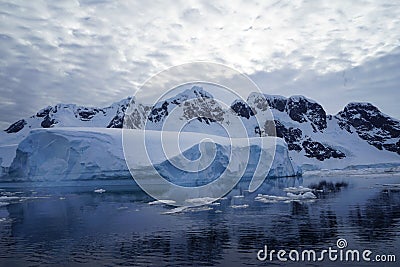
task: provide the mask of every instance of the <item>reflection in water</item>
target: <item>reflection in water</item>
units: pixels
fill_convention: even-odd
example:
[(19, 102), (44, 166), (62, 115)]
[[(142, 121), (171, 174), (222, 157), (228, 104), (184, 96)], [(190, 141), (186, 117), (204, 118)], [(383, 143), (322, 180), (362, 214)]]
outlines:
[(395, 236), (388, 235), (395, 227), (399, 227), (400, 217), (400, 189), (390, 190), (383, 190), (367, 201), (366, 205), (361, 206), (359, 205), (350, 210), (350, 220), (352, 225), (356, 227), (361, 237), (368, 241), (373, 241), (377, 242), (382, 239), (394, 239)]
[(330, 182), (325, 180), (321, 180), (318, 184), (311, 184), (309, 187), (312, 189), (314, 189), (319, 199), (320, 198), (329, 198), (331, 194), (335, 194), (341, 191), (343, 189), (341, 188), (346, 188), (349, 184), (343, 181), (339, 182)]
[[(303, 248), (324, 249), (335, 244), (338, 237), (345, 237), (354, 248), (369, 248), (395, 253), (399, 245), (400, 191), (385, 189), (376, 184), (393, 182), (393, 177), (374, 179), (336, 177), (323, 178), (310, 177), (306, 178), (286, 178), (266, 180), (256, 192), (251, 193), (247, 191), (249, 181), (242, 182), (224, 198), (204, 208), (188, 208), (179, 213), (163, 214), (174, 211), (173, 207), (147, 204), (153, 200), (134, 186), (101, 185), (106, 191), (101, 194), (93, 192), (98, 186), (23, 188), (6, 188), (0, 192), (3, 201), (9, 201), (9, 205), (0, 208), (0, 266), (52, 265), (76, 265), (87, 266), (100, 265), (163, 266), (170, 265), (219, 266), (244, 265), (257, 265), (256, 252), (265, 245), (272, 249), (294, 249)], [(301, 190), (312, 190), (318, 199), (297, 199), (287, 200), (287, 188), (292, 186), (292, 191), (301, 186)], [(258, 194), (280, 197), (284, 200), (269, 203), (254, 201)]]

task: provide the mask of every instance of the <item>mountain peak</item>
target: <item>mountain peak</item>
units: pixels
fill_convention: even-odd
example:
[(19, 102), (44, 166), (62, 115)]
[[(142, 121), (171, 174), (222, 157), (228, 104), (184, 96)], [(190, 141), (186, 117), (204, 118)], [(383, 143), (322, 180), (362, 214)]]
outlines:
[(213, 96), (207, 91), (200, 86), (195, 85), (188, 89), (187, 89), (173, 97), (171, 99), (184, 97), (186, 99), (190, 99), (202, 97), (200, 98), (213, 98)]
[(343, 108), (348, 110), (355, 109), (362, 110), (360, 109), (375, 111), (380, 112), (378, 108), (372, 104), (368, 102), (350, 102)]
[(302, 95), (292, 95), (294, 96), (290, 96), (289, 99), (295, 102), (306, 101), (310, 103), (317, 103), (317, 102), (313, 100)]
[(400, 142), (398, 139), (400, 136), (400, 121), (383, 114), (379, 109), (370, 103), (362, 102), (351, 102), (345, 106), (343, 110), (338, 113), (335, 117), (339, 120), (339, 124), (341, 127), (349, 132), (355, 131), (363, 139), (380, 150), (384, 149), (390, 151), (400, 154)]

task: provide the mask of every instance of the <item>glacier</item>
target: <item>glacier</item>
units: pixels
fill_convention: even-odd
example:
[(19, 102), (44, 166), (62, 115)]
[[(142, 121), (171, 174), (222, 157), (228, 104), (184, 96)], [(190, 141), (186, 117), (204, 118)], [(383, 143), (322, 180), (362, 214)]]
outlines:
[[(18, 144), (13, 160), (7, 159), (9, 166), (2, 165), (1, 181), (45, 181), (49, 182), (96, 179), (130, 179), (131, 177), (124, 155), (124, 150), (121, 129), (87, 127), (89, 128), (61, 128), (34, 129)], [(166, 158), (163, 152), (151, 147), (156, 145), (161, 133), (172, 137), (175, 133), (168, 133), (157, 131), (146, 131), (146, 138), (149, 138), (149, 149), (152, 153), (152, 164), (160, 173), (174, 183), (187, 186), (200, 185), (211, 181), (216, 178), (221, 171), (228, 166), (230, 150), (235, 151), (239, 166), (230, 166), (229, 172), (233, 175), (242, 171), (244, 166), (245, 176), (249, 176), (256, 171), (257, 165), (256, 159), (260, 153), (267, 153), (273, 160), (267, 177), (284, 177), (301, 175), (301, 169), (291, 162), (286, 143), (283, 139), (274, 137), (265, 137), (264, 140), (272, 140), (275, 147), (274, 151), (275, 155), (271, 154), (271, 149), (260, 145), (261, 138), (254, 138), (239, 140), (234, 146), (230, 147), (231, 139), (224, 137), (198, 133), (179, 133), (180, 145), (184, 157), (190, 160), (195, 160), (201, 151), (200, 141), (211, 137), (215, 143), (216, 153), (215, 159), (209, 167), (200, 173), (178, 173), (171, 163), (174, 159), (182, 156), (179, 151), (174, 151)], [(148, 165), (146, 153), (136, 153), (134, 166), (130, 166), (132, 172), (139, 174), (144, 174), (153, 166)], [(144, 130), (130, 130), (133, 148), (143, 145)], [(250, 146), (250, 155), (248, 160), (239, 153), (246, 144)]]

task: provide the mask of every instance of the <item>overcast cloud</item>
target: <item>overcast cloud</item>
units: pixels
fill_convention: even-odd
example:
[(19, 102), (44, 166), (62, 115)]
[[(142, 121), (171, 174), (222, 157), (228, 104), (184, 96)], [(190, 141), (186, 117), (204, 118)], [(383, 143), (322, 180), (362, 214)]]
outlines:
[(124, 1), (91, 0), (87, 1), (0, 1), (0, 127), (4, 128), (13, 121), (33, 114), (42, 107), (60, 102), (96, 106), (108, 105), (132, 94), (148, 78), (167, 67), (188, 62), (205, 60), (226, 64), (247, 74), (254, 79), (265, 93), (286, 95), (301, 94), (317, 100), (331, 113), (336, 113), (349, 101), (370, 101), (390, 115), (400, 118), (400, 110), (398, 106), (400, 75), (400, 4), (393, 1), (262, 1), (258, 2), (244, 1), (183, 1)]

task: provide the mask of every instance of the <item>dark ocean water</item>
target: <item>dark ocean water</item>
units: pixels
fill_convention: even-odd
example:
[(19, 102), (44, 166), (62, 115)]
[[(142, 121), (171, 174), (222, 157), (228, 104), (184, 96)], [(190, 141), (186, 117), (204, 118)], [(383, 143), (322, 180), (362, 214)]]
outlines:
[[(186, 209), (178, 213), (173, 207), (162, 204), (148, 204), (153, 200), (135, 187), (132, 181), (93, 181), (50, 186), (38, 183), (0, 184), (0, 266), (268, 266), (272, 265), (311, 266), (400, 266), (400, 174), (382, 176), (354, 176), (286, 178), (266, 180), (258, 191), (250, 194), (246, 189), (248, 184), (241, 183), (226, 197), (211, 205)], [(326, 257), (323, 262), (281, 262), (274, 256), (273, 260), (258, 261), (257, 252), (267, 246), (269, 250), (301, 250), (310, 249), (320, 251), (329, 247), (335, 248), (339, 237), (348, 241), (345, 249), (372, 250), (371, 259), (378, 255), (395, 255), (398, 263), (329, 261)], [(293, 201), (286, 198), (285, 187), (312, 187), (317, 198)], [(255, 200), (258, 194), (270, 195), (263, 202)], [(100, 188), (106, 190), (103, 194), (93, 191)], [(285, 198), (275, 198), (270, 196), (281, 196)]]

